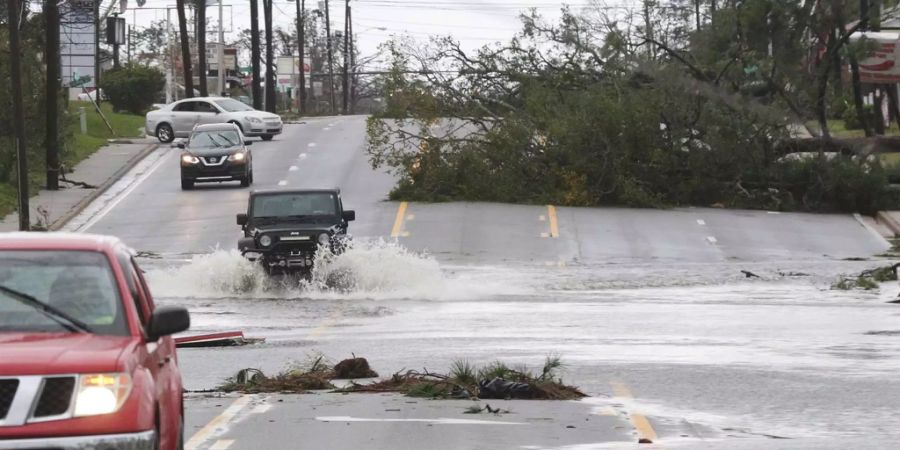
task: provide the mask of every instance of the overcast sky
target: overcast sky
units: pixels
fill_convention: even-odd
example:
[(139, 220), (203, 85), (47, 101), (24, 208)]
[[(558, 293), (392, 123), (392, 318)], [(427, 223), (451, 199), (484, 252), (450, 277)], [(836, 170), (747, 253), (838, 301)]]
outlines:
[[(518, 15), (530, 8), (537, 8), (540, 13), (549, 19), (558, 18), (564, 2), (547, 0), (351, 0), (353, 27), (357, 37), (359, 50), (363, 56), (373, 54), (381, 44), (395, 35), (407, 35), (416, 39), (427, 40), (430, 35), (452, 35), (461, 42), (464, 48), (473, 49), (492, 42), (509, 40), (521, 27)], [(138, 8), (135, 0), (128, 0), (130, 10), (125, 15), (129, 23), (136, 22), (138, 27), (144, 26), (154, 20), (164, 20), (166, 16), (165, 8), (176, 3), (172, 0), (148, 0), (143, 8)], [(234, 32), (250, 27), (249, 0), (224, 0), (225, 29)], [(294, 1), (281, 0), (275, 2), (274, 24), (287, 28), (295, 26), (296, 5)], [(344, 0), (330, 0), (331, 24), (337, 30), (342, 30), (344, 22)], [(216, 29), (218, 17), (217, 3), (211, 3), (208, 10), (209, 31)], [(590, 4), (591, 0), (572, 0), (565, 3), (576, 9)], [(306, 0), (306, 9), (314, 9), (325, 3), (316, 0)], [(610, 0), (618, 4), (635, 3), (628, 0)], [(215, 33), (210, 32), (207, 41), (216, 41)], [(174, 23), (177, 17), (174, 9), (171, 14)], [(226, 33), (226, 42), (231, 40), (231, 33)], [(260, 0), (260, 19), (263, 17)]]

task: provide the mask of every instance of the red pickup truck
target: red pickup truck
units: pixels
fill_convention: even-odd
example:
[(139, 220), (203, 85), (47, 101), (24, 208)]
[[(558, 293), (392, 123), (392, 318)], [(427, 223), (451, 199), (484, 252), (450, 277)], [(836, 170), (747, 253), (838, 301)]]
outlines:
[(141, 271), (127, 247), (116, 238), (81, 234), (13, 233), (0, 235), (0, 449), (85, 449), (174, 450), (184, 448), (182, 382), (172, 334), (188, 329), (190, 321), (186, 308), (155, 305)]

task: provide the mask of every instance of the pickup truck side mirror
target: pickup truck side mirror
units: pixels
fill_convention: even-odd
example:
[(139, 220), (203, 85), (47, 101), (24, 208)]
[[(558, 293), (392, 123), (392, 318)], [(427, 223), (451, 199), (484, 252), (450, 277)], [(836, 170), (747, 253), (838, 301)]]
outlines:
[(353, 210), (344, 210), (342, 216), (343, 220), (346, 221), (354, 221), (355, 219), (355, 211)]
[(249, 146), (252, 145), (253, 141), (245, 140), (244, 143), (245, 146)]
[(151, 316), (148, 331), (148, 341), (152, 342), (157, 340), (161, 337), (170, 335), (187, 330), (190, 326), (190, 319), (189, 314), (186, 308), (178, 306), (161, 306), (156, 308)]
[(184, 142), (178, 142), (177, 144), (176, 142), (176, 147), (180, 149), (185, 149), (186, 147)]
[(239, 213), (236, 215), (236, 219), (237, 225), (243, 226), (247, 224), (248, 221), (248, 217), (246, 213)]

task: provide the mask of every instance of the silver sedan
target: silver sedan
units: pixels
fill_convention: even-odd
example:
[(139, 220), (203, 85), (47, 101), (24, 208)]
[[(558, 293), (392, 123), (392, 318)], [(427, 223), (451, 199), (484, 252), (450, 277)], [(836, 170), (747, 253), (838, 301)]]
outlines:
[(172, 141), (177, 137), (188, 137), (192, 129), (197, 125), (221, 123), (231, 123), (237, 125), (245, 136), (255, 136), (260, 137), (264, 140), (270, 140), (276, 135), (281, 133), (283, 125), (281, 118), (275, 114), (257, 110), (237, 100), (223, 97), (195, 97), (174, 102), (161, 108), (147, 113), (146, 118), (146, 132), (155, 136), (162, 142), (167, 143)]

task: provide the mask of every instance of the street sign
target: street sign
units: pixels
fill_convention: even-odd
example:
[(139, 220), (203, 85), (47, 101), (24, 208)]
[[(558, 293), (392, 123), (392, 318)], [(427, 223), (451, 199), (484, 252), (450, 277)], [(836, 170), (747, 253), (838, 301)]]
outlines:
[(92, 77), (88, 75), (82, 76), (79, 77), (76, 72), (72, 77), (72, 81), (70, 82), (69, 87), (81, 87), (88, 83), (92, 80)]

